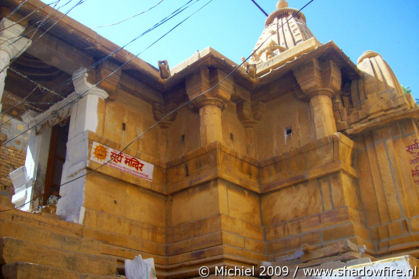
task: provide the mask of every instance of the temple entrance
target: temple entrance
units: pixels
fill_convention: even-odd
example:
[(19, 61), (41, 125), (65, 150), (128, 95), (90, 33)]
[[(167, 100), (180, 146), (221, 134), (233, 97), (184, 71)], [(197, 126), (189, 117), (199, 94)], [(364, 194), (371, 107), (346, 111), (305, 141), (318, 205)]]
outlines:
[(46, 205), (49, 197), (52, 195), (58, 196), (60, 188), (61, 183), (61, 179), (63, 167), (66, 157), (66, 147), (68, 138), (69, 126), (69, 119), (68, 119), (56, 125), (52, 128), (51, 135), (50, 144), (47, 167), (45, 179), (45, 185), (42, 203)]

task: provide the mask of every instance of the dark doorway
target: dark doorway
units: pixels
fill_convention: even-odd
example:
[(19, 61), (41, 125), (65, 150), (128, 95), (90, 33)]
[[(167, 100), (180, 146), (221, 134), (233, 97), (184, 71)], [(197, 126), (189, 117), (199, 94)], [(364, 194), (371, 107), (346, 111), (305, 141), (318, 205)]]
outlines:
[(49, 152), (45, 183), (44, 193), (43, 198), (43, 204), (46, 205), (48, 198), (52, 195), (58, 196), (60, 188), (62, 172), (66, 156), (66, 146), (68, 138), (69, 126), (69, 120), (66, 120), (55, 126), (52, 129)]

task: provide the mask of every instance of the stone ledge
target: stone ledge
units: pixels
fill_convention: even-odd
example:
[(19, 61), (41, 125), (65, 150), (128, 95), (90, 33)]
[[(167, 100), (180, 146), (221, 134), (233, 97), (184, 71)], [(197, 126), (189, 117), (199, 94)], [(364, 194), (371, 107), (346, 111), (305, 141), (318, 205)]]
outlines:
[(352, 166), (352, 154), (354, 143), (351, 139), (340, 133), (335, 134), (305, 145), (299, 148), (276, 157), (265, 161), (261, 165), (260, 173), (261, 193), (271, 192), (282, 188), (337, 172), (342, 171), (353, 177), (358, 177), (357, 172)]

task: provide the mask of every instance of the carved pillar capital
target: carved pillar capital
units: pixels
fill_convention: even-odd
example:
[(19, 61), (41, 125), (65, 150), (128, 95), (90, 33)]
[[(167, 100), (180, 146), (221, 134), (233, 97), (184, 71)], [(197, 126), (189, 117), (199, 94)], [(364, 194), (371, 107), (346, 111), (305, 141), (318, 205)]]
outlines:
[(186, 92), (190, 100), (194, 101), (203, 97), (211, 98), (215, 98), (226, 101), (229, 101), (234, 90), (234, 86), (232, 80), (228, 78), (226, 80), (226, 74), (222, 71), (218, 69), (204, 67), (200, 69), (200, 71), (193, 74), (186, 79)]
[(199, 109), (200, 109), (205, 106), (215, 106), (222, 110), (224, 110), (225, 106), (225, 101), (222, 99), (214, 97), (210, 97), (202, 96), (193, 101), (194, 106)]

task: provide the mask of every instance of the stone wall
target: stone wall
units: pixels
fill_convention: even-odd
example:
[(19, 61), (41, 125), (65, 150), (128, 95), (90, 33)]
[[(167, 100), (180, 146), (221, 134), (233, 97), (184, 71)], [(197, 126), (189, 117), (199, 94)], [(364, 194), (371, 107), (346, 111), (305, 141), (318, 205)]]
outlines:
[(418, 163), (415, 159), (417, 155), (416, 145), (411, 150), (407, 146), (414, 145), (418, 138), (418, 127), (416, 122), (412, 120), (402, 120), (365, 133), (357, 138), (357, 164), (360, 174), (359, 184), (360, 188), (360, 196), (364, 206), (366, 221), (374, 246), (378, 253), (386, 253), (396, 250), (416, 246), (419, 240), (419, 183), (417, 178), (416, 167)]

